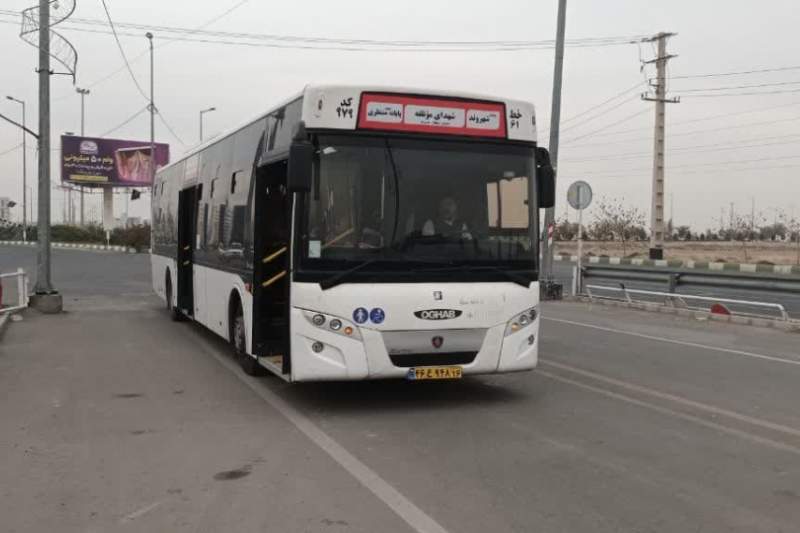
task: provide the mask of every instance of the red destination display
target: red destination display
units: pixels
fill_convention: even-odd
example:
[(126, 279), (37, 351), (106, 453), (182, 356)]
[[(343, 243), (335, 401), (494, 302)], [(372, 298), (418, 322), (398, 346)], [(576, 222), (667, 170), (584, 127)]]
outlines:
[(365, 129), (447, 134), (484, 137), (506, 137), (505, 104), (385, 94), (365, 93), (361, 97), (358, 128)]

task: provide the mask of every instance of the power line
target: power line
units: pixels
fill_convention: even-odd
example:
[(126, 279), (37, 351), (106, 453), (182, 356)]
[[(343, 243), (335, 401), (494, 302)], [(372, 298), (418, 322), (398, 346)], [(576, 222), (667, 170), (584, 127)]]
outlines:
[(697, 74), (689, 75), (673, 76), (669, 79), (688, 79), (697, 78), (718, 77), (731, 76), (755, 74), (759, 73), (776, 72), (795, 70), (799, 70), (800, 66), (784, 66), (786, 67), (781, 67), (761, 69), (743, 71), (719, 73)]
[[(791, 164), (789, 165), (772, 165), (760, 166), (755, 168), (751, 167), (728, 168), (721, 168), (726, 174), (738, 172), (750, 172), (779, 169), (800, 168), (800, 164)], [(591, 176), (589, 178), (595, 177), (604, 178), (640, 178), (645, 169), (639, 169), (638, 172), (626, 174)], [(671, 172), (671, 176), (680, 176), (688, 174), (714, 174), (713, 170), (706, 169), (694, 170), (679, 170), (675, 172)], [(579, 177), (581, 179), (587, 179), (586, 173), (582, 173)], [(648, 171), (652, 169), (647, 168)]]
[[(794, 134), (795, 140), (755, 144), (731, 144), (721, 143), (713, 145), (700, 145), (696, 147), (684, 147), (667, 149), (671, 153), (676, 152), (681, 153), (690, 152), (684, 155), (693, 155), (697, 153), (703, 153), (765, 147), (800, 143), (800, 134)], [(562, 162), (577, 163), (592, 163), (600, 161), (622, 161), (640, 159), (645, 159), (653, 156), (651, 151), (642, 151), (638, 152), (633, 152), (617, 154), (609, 156), (576, 158), (577, 159), (562, 159)], [(713, 146), (713, 148), (705, 148), (705, 146)]]
[(145, 106), (145, 107), (139, 110), (132, 115), (128, 118), (118, 125), (101, 134), (99, 137), (105, 137), (118, 130), (125, 126), (141, 115), (149, 109), (149, 106)]
[[(213, 31), (205, 31), (190, 28), (124, 23), (115, 23), (117, 27), (173, 34), (168, 37), (170, 41), (181, 41), (229, 45), (256, 46), (275, 48), (359, 51), (510, 51), (554, 48), (554, 40), (528, 41), (507, 40), (503, 41), (423, 41), (350, 39), (287, 35)], [(567, 40), (566, 45), (572, 47), (594, 47), (628, 45), (641, 36), (611, 36), (579, 38)], [(69, 24), (62, 27), (76, 31), (95, 33), (109, 33), (105, 30), (84, 28), (80, 26), (97, 26), (99, 21), (95, 19), (70, 19)], [(115, 32), (121, 36), (140, 37), (139, 33)], [(203, 40), (194, 36), (207, 36)], [(189, 35), (189, 37), (180, 37), (176, 35)]]
[[(720, 162), (694, 163), (668, 166), (670, 170), (679, 169), (705, 167), (710, 166), (720, 168), (725, 168), (730, 165), (739, 165), (757, 163), (762, 162), (800, 159), (800, 155), (795, 155), (791, 156), (781, 156), (761, 158), (741, 160), (724, 161)], [(650, 171), (653, 167), (644, 167), (626, 168), (622, 168), (605, 170), (606, 171), (593, 171), (592, 174), (614, 174), (618, 172), (629, 172)]]
[(131, 67), (118, 36), (112, 19), (105, 0), (101, 0), (108, 22), (126, 67), (137, 89), (144, 99), (148, 100), (149, 98), (140, 85)]
[(163, 124), (174, 138), (183, 146), (188, 146), (175, 132), (174, 130), (166, 120), (160, 110), (157, 110), (157, 115)]
[(563, 141), (563, 144), (568, 144), (575, 141), (588, 137), (592, 136), (607, 129), (620, 124), (628, 121), (649, 111), (649, 109), (642, 109), (620, 120), (607, 125), (603, 127), (586, 134)]
[(609, 103), (639, 87), (645, 83), (640, 81), (634, 85), (620, 92), (604, 101), (589, 108), (579, 113), (568, 118), (562, 120), (561, 123), (564, 124), (582, 116), (596, 109), (600, 108)]
[[(776, 136), (779, 138), (792, 138), (793, 140), (751, 144), (738, 142), (724, 143), (719, 143), (682, 147), (669, 148), (667, 152), (683, 152), (700, 153), (732, 150), (793, 144), (800, 142), (800, 134), (793, 134), (784, 136)], [(565, 162), (576, 163), (604, 161), (616, 161), (636, 159), (643, 159), (652, 155), (652, 151), (639, 151), (635, 152), (627, 152), (608, 155), (602, 155), (598, 157), (590, 157), (568, 158), (561, 160)], [(759, 140), (768, 140), (769, 137), (756, 139)]]
[(734, 86), (713, 87), (707, 88), (676, 89), (677, 91), (682, 93), (689, 92), (718, 91), (737, 89), (743, 89), (767, 87), (779, 86), (794, 85), (800, 84), (800, 81), (792, 81), (790, 82), (779, 82), (759, 84), (754, 84)]
[[(671, 127), (675, 126), (711, 120), (719, 118), (726, 118), (776, 109), (800, 105), (800, 101), (793, 102), (760, 108), (753, 109), (730, 113), (726, 113), (711, 115), (694, 119), (672, 122), (667, 125)], [(605, 136), (642, 131), (652, 129), (647, 126), (642, 128), (633, 128), (611, 132), (601, 135)], [(584, 143), (579, 146), (588, 146), (602, 143)], [(616, 144), (616, 141), (608, 143), (601, 144)]]
[(8, 154), (13, 152), (19, 149), (23, 146), (23, 143), (19, 143), (19, 144), (0, 152), (0, 157), (1, 157)]
[[(730, 130), (745, 127), (756, 126), (768, 124), (770, 125), (778, 123), (800, 120), (800, 116), (783, 119), (745, 123), (714, 128), (675, 133), (670, 134), (670, 138), (696, 134)], [(622, 139), (607, 143), (584, 143), (579, 146), (593, 146), (605, 144), (614, 144), (639, 140), (647, 140), (641, 137), (634, 137), (627, 139)], [(615, 132), (609, 132), (602, 134), (596, 136), (600, 137), (636, 131), (640, 131), (640, 128), (629, 130), (622, 130)]]
[(763, 91), (759, 92), (743, 92), (733, 93), (711, 94), (699, 94), (681, 95), (689, 98), (700, 97), (714, 97), (737, 96), (743, 96), (766, 95), (779, 94), (796, 93), (800, 92), (800, 89), (794, 89), (790, 90)]
[(585, 119), (561, 129), (562, 133), (583, 125), (609, 113), (630, 102), (639, 99), (639, 95), (635, 95), (599, 113), (592, 115)]

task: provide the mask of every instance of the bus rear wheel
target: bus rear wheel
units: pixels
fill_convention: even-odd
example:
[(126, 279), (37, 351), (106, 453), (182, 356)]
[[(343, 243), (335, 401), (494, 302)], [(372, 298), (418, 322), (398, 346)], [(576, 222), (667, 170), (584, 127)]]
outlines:
[(250, 376), (259, 376), (264, 374), (264, 369), (258, 362), (256, 358), (248, 354), (246, 348), (246, 338), (244, 318), (240, 303), (234, 314), (231, 329), (231, 341), (234, 352), (234, 356), (238, 361), (243, 371)]

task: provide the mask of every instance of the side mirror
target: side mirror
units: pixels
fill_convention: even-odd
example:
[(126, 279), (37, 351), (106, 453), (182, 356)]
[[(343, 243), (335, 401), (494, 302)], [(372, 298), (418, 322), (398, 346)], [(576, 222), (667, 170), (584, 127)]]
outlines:
[(549, 153), (547, 149), (540, 147), (536, 149), (536, 178), (539, 208), (549, 208), (555, 206), (555, 171), (552, 166)]
[(312, 169), (315, 152), (315, 148), (312, 143), (307, 140), (293, 142), (290, 148), (289, 162), (288, 167), (288, 188), (290, 192), (306, 192), (311, 189), (312, 173)]

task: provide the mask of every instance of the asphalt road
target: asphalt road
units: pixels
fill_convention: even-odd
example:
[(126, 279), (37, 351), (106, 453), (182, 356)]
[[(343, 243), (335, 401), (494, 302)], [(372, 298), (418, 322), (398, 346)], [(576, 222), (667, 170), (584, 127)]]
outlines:
[[(29, 311), (22, 322), (12, 323), (0, 345), (0, 531), (151, 531), (576, 532), (799, 532), (800, 525), (800, 345), (797, 335), (575, 303), (544, 304), (540, 368), (533, 372), (440, 383), (379, 382), (289, 385), (274, 377), (255, 379), (243, 375), (228, 357), (226, 345), (194, 324), (172, 322), (150, 294), (147, 256), (59, 251), (54, 254), (57, 286), (65, 293), (67, 313), (48, 317)], [(23, 260), (0, 249), (0, 271)]]
[[(792, 318), (800, 318), (800, 294), (787, 293), (768, 291), (758, 291), (742, 289), (732, 289), (709, 287), (679, 286), (676, 291), (679, 294), (706, 296), (737, 300), (765, 302), (782, 304)], [(564, 283), (564, 289), (568, 294), (571, 290), (574, 263), (566, 261), (554, 262), (554, 277)], [(626, 288), (666, 292), (668, 288), (666, 283), (635, 281), (624, 281)], [(777, 316), (777, 311), (745, 305), (740, 305), (731, 309), (749, 313)], [(612, 279), (592, 278), (586, 282), (596, 285), (619, 287), (621, 279)], [(619, 297), (619, 293), (606, 292), (601, 295)], [(704, 305), (700, 302), (689, 300), (690, 305)], [(653, 301), (659, 300), (659, 298), (641, 297)]]

